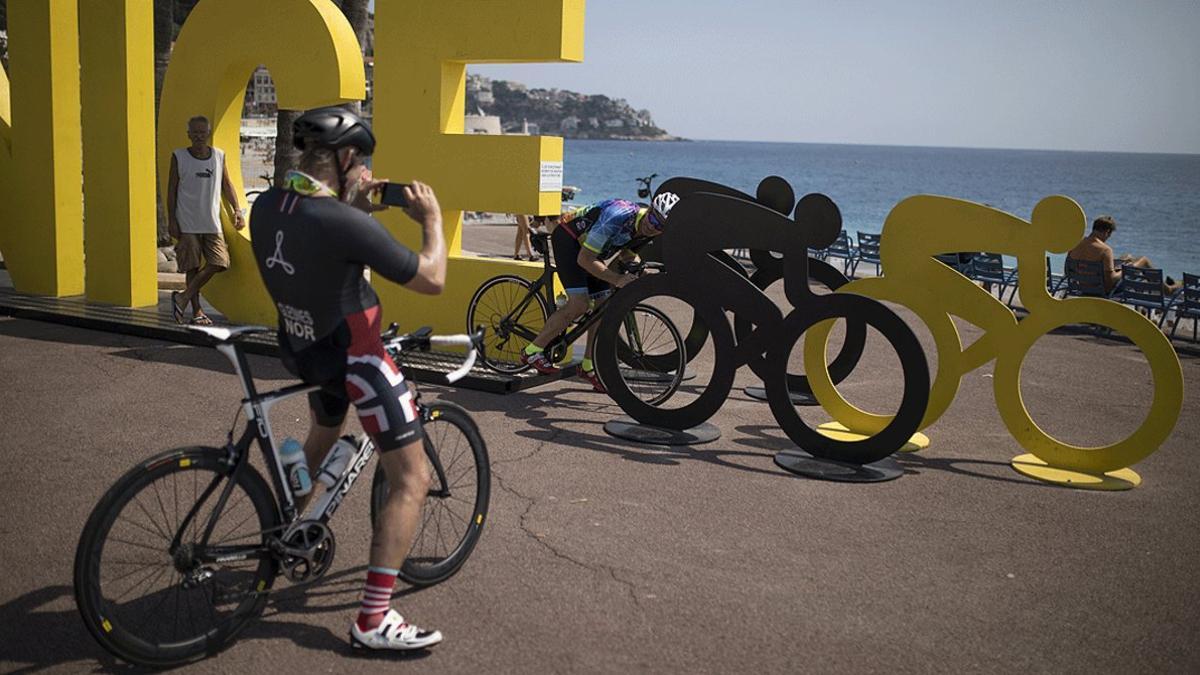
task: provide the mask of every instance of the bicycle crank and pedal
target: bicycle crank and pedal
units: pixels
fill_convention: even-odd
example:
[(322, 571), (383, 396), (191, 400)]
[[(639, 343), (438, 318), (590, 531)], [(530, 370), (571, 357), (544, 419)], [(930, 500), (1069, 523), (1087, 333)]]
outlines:
[(326, 524), (318, 521), (302, 521), (292, 526), (281, 538), (273, 540), (270, 545), (272, 553), (279, 557), (282, 573), (293, 582), (298, 583), (317, 579), (324, 575), (332, 564), (336, 550), (336, 541), (333, 533)]

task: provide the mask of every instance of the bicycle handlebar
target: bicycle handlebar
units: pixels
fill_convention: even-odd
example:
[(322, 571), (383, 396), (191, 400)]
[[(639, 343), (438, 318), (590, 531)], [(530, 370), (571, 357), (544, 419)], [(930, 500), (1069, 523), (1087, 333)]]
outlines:
[(661, 271), (664, 267), (662, 263), (645, 261), (618, 261), (617, 266), (618, 270), (623, 273), (633, 274), (639, 276), (647, 270)]
[(457, 369), (445, 375), (447, 383), (451, 384), (465, 377), (472, 370), (478, 355), (478, 347), (482, 340), (485, 329), (481, 328), (471, 334), (461, 334), (441, 336), (434, 336), (431, 329), (424, 327), (407, 335), (396, 335), (397, 327), (394, 323), (382, 335), (386, 348), (400, 352), (411, 349), (426, 351), (433, 347), (467, 347), (467, 353), (462, 365)]

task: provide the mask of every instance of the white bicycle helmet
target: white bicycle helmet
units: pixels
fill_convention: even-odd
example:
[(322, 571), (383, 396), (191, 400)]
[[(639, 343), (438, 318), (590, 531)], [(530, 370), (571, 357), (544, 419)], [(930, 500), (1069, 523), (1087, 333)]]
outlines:
[(660, 231), (664, 229), (664, 226), (670, 212), (680, 200), (679, 196), (672, 192), (663, 192), (656, 195), (653, 200), (651, 206), (651, 210), (653, 217), (651, 219), (653, 225)]

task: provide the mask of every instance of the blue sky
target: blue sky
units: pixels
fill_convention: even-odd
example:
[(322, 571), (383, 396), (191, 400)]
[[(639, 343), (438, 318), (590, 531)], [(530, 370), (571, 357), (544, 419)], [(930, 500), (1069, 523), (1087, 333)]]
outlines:
[(587, 3), (584, 63), (470, 66), (470, 71), (496, 78), (624, 98), (637, 108), (649, 108), (658, 125), (688, 138), (878, 144), (1200, 153), (1200, 1), (1194, 0), (1006, 0), (946, 0), (810, 2), (806, 0), (642, 0), (592, 0)]

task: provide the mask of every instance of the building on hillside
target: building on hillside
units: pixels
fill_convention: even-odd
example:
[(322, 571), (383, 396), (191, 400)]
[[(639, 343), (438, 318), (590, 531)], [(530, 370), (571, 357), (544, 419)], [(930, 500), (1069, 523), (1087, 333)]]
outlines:
[(492, 115), (486, 115), (482, 110), (478, 110), (477, 114), (467, 114), (464, 118), (464, 134), (484, 134), (499, 135), (503, 133), (500, 117)]
[(495, 101), (492, 89), (492, 83), (490, 79), (479, 75), (468, 75), (466, 85), (468, 93), (474, 95), (478, 103), (484, 105), (492, 105)]
[(577, 131), (581, 120), (579, 117), (572, 115), (561, 120), (560, 125), (560, 130), (563, 132), (573, 132)]

